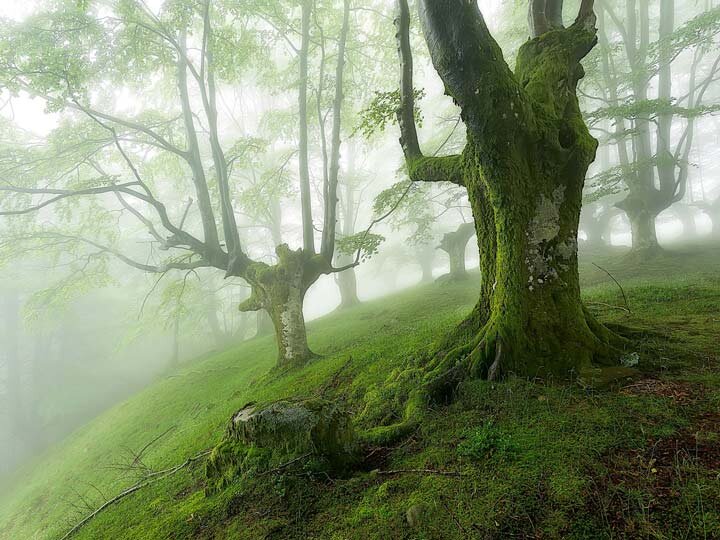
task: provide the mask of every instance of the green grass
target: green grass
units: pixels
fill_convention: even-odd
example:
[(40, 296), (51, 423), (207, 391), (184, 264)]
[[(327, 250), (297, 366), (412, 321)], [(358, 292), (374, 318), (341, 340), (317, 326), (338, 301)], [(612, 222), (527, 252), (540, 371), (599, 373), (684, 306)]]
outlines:
[[(361, 470), (349, 478), (333, 479), (289, 473), (241, 480), (217, 495), (205, 497), (203, 466), (193, 466), (132, 495), (103, 512), (74, 537), (80, 539), (302, 539), (605, 538), (720, 538), (720, 452), (720, 380), (717, 345), (720, 339), (720, 250), (702, 247), (664, 254), (661, 260), (637, 266), (612, 254), (587, 254), (582, 261), (585, 296), (602, 320), (641, 330), (636, 342), (640, 373), (631, 387), (626, 380), (601, 389), (544, 381), (466, 382), (451, 405), (435, 409), (417, 432), (395, 448), (377, 450)], [(271, 338), (259, 339), (193, 364), (155, 384), (94, 420), (23, 469), (8, 492), (0, 495), (0, 540), (57, 539), (92, 508), (134, 482), (132, 476), (117, 468), (157, 436), (171, 429), (144, 452), (143, 462), (154, 469), (164, 469), (218, 443), (230, 414), (249, 401), (330, 393), (359, 415), (369, 389), (380, 389), (389, 372), (431, 349), (434, 340), (454, 326), (472, 306), (477, 295), (475, 281), (419, 287), (310, 323), (310, 347), (324, 355), (303, 369), (283, 374), (270, 373), (275, 354)], [(592, 261), (609, 270), (624, 286), (632, 313), (614, 308), (624, 303), (617, 287)], [(459, 472), (461, 476), (414, 473), (383, 474), (373, 470), (426, 469)]]

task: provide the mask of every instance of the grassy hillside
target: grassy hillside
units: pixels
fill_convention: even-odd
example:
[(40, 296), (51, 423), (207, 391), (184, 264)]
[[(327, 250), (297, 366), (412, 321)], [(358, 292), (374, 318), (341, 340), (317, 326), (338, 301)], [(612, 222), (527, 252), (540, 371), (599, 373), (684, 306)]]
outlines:
[[(639, 374), (602, 388), (537, 381), (512, 380), (498, 384), (476, 381), (462, 384), (452, 405), (438, 408), (414, 435), (393, 448), (375, 448), (352, 478), (326, 478), (290, 468), (258, 478), (238, 481), (220, 494), (205, 497), (202, 460), (108, 508), (73, 536), (79, 539), (280, 539), (613, 538), (720, 538), (720, 250), (698, 247), (669, 253), (651, 264), (637, 265), (608, 254), (585, 254), (583, 264), (586, 299), (602, 320), (644, 330), (636, 336)], [(58, 539), (85, 514), (135, 481), (127, 466), (137, 458), (155, 471), (169, 468), (218, 443), (230, 415), (247, 402), (294, 396), (320, 395), (344, 400), (350, 409), (359, 413), (367, 392), (381, 392), (389, 371), (410, 362), (467, 313), (476, 298), (476, 281), (419, 287), (310, 323), (310, 347), (324, 355), (303, 369), (283, 374), (269, 373), (275, 358), (271, 338), (259, 339), (186, 367), (97, 418), (28, 466), (0, 499), (0, 540)], [(610, 271), (624, 286), (632, 314), (616, 308), (624, 302), (616, 285), (592, 261)]]

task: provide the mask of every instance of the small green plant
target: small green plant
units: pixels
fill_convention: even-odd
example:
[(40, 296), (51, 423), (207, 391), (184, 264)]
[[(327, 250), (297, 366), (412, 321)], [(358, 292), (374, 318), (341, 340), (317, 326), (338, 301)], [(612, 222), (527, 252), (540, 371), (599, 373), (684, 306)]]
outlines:
[(489, 421), (480, 427), (466, 432), (466, 438), (458, 446), (457, 451), (460, 456), (466, 458), (473, 460), (479, 460), (487, 457), (491, 455), (497, 455), (506, 456), (515, 452), (517, 448), (510, 437), (506, 434), (504, 434), (495, 426), (493, 422)]

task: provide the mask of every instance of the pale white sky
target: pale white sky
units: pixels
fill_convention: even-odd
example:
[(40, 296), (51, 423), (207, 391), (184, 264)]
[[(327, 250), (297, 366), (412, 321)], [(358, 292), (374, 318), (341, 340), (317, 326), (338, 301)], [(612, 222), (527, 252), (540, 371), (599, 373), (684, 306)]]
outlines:
[[(46, 114), (45, 109), (45, 101), (39, 98), (31, 98), (26, 95), (14, 98), (9, 103), (8, 96), (0, 93), (0, 114), (13, 120), (15, 124), (24, 129), (41, 136), (47, 135), (57, 124), (60, 115), (54, 114)], [(37, 0), (0, 0), (0, 18), (10, 18), (16, 20), (21, 20), (31, 14), (38, 4)], [(478, 2), (491, 29), (495, 27), (496, 19), (500, 5), (500, 0), (486, 0)], [(146, 4), (153, 10), (158, 10), (164, 0), (145, 0)], [(434, 81), (436, 86), (440, 88), (440, 81)], [(121, 99), (122, 103), (127, 103), (129, 99)], [(387, 0), (390, 4), (394, 0)], [(418, 78), (422, 78), (422, 75), (418, 74)]]

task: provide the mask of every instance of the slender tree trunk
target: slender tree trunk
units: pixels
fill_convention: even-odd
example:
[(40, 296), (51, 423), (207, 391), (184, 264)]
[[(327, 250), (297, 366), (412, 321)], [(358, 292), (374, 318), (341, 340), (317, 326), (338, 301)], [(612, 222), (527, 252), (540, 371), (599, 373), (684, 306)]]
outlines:
[(44, 397), (47, 386), (47, 376), (45, 371), (49, 350), (49, 336), (42, 328), (35, 332), (31, 361), (29, 367), (30, 373), (28, 389), (26, 393), (26, 427), (32, 443), (36, 449), (46, 446), (46, 438), (42, 406), (45, 401)]
[(589, 210), (586, 215), (581, 216), (581, 228), (586, 236), (586, 246), (589, 248), (593, 248), (604, 247), (606, 244), (604, 237), (604, 230), (603, 225), (599, 219), (592, 214), (593, 210)]
[(337, 192), (340, 164), (342, 106), (344, 98), (344, 86), (345, 54), (347, 38), (349, 31), (350, 0), (343, 0), (343, 21), (338, 41), (337, 60), (335, 78), (335, 94), (333, 102), (333, 120), (331, 140), (331, 152), (329, 168), (328, 181), (325, 192), (325, 209), (321, 253), (327, 261), (332, 261), (335, 247), (336, 231)]
[(716, 200), (711, 203), (707, 203), (701, 206), (701, 210), (706, 214), (711, 221), (711, 230), (710, 237), (716, 240), (720, 240), (720, 196)]
[(18, 334), (20, 330), (20, 302), (18, 294), (13, 291), (7, 291), (5, 295), (3, 309), (5, 316), (4, 357), (7, 375), (6, 386), (8, 409), (8, 417), (10, 432), (10, 444), (11, 460), (15, 463), (20, 457), (24, 449), (21, 443), (23, 432), (22, 413), (23, 409), (21, 389), (21, 368), (19, 350)]
[(180, 361), (180, 347), (179, 343), (180, 335), (179, 329), (180, 323), (180, 319), (179, 315), (176, 315), (173, 321), (172, 332), (172, 340), (170, 362), (170, 370), (176, 369), (179, 365)]
[[(338, 309), (345, 309), (359, 304), (360, 302), (357, 292), (357, 280), (354, 267), (337, 274), (336, 281), (341, 297), (341, 302)], [(343, 211), (342, 234), (348, 236), (354, 234), (355, 218), (355, 194), (350, 178), (346, 178), (345, 182)], [(338, 255), (336, 258), (336, 266), (341, 267), (345, 266), (353, 262), (353, 257), (345, 255)], [(351, 146), (349, 154), (349, 161), (348, 172), (354, 172), (355, 161), (354, 160), (354, 153)]]
[(308, 61), (310, 38), (310, 20), (312, 9), (312, 0), (302, 0), (302, 11), (301, 34), (302, 41), (299, 56), (300, 77), (299, 84), (298, 100), (299, 110), (299, 137), (298, 141), (301, 206), (302, 216), (303, 248), (306, 253), (314, 253), (315, 251), (309, 168), (308, 143), (308, 112), (307, 108), (308, 66)]
[(692, 238), (697, 236), (697, 229), (695, 221), (695, 212), (692, 207), (682, 203), (677, 203), (671, 207), (671, 209), (682, 224), (683, 231), (682, 235), (686, 238)]
[(429, 244), (423, 244), (417, 251), (417, 260), (421, 268), (422, 273), (420, 283), (428, 283), (433, 281), (433, 272), (436, 249)]
[[(355, 272), (353, 268), (340, 272), (336, 276), (336, 281), (341, 297), (341, 302), (337, 309), (346, 309), (358, 305), (360, 302), (357, 292), (357, 281)], [(336, 258), (336, 265), (340, 267), (349, 264), (353, 261), (352, 257), (343, 256)]]
[(209, 291), (208, 294), (211, 297), (209, 302), (206, 307), (206, 316), (208, 324), (211, 330), (216, 347), (221, 348), (225, 347), (228, 342), (228, 336), (225, 330), (221, 326), (218, 316), (218, 312), (219, 300), (215, 291)]

